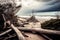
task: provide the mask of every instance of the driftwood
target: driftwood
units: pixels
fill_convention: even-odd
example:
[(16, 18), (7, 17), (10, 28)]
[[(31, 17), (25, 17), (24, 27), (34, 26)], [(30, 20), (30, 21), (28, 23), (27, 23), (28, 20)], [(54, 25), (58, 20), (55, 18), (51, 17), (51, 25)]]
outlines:
[(4, 21), (4, 28), (6, 28), (6, 19), (4, 14), (2, 14)]
[(13, 30), (11, 29), (8, 30), (0, 34), (0, 36), (2, 36), (10, 32), (11, 31)]
[(36, 32), (48, 34), (55, 34), (60, 35), (60, 31), (52, 30), (45, 29), (39, 28), (30, 28), (18, 27), (19, 30), (27, 31), (31, 31)]
[(43, 34), (40, 35), (48, 40), (54, 40), (50, 38), (47, 36), (47, 35)]
[(9, 20), (8, 23), (11, 27), (16, 33), (19, 39), (20, 40), (25, 40), (25, 39), (20, 30), (18, 30), (12, 23), (11, 25)]
[[(16, 5), (13, 5), (16, 4), (15, 2), (11, 3), (7, 1), (8, 3), (4, 3), (2, 4), (0, 3), (0, 30), (2, 33), (0, 35), (1, 38), (3, 37), (4, 39), (5, 40), (6, 37), (3, 37), (3, 36), (5, 36), (5, 34), (9, 34), (10, 31), (14, 30), (16, 33), (19, 40), (25, 40), (24, 36), (22, 35), (21, 31), (19, 30), (15, 26), (17, 26), (18, 25), (18, 18), (17, 18), (16, 14), (20, 9), (21, 8), (21, 5), (16, 6)], [(10, 37), (12, 38), (11, 36), (8, 35), (9, 37), (8, 38)], [(10, 22), (7, 22), (9, 20)], [(10, 30), (9, 28), (11, 28)], [(7, 29), (9, 29), (8, 31)], [(5, 30), (7, 30), (6, 32)], [(4, 2), (4, 0), (3, 1)], [(10, 22), (12, 22), (10, 23)], [(7, 24), (7, 23), (9, 23)], [(10, 1), (11, 1), (11, 0)], [(14, 0), (15, 1), (15, 0)], [(7, 22), (7, 23), (6, 23)], [(12, 24), (11, 23), (12, 23)], [(10, 24), (11, 24), (11, 25)], [(5, 32), (4, 31), (5, 31)], [(13, 33), (12, 33), (13, 34)], [(1, 40), (1, 39), (0, 40)], [(2, 40), (3, 40), (3, 39)]]
[[(20, 27), (16, 27), (20, 30), (25, 31), (30, 31), (42, 33), (47, 34), (55, 34), (60, 35), (60, 31), (52, 30), (45, 29), (37, 28), (30, 28)], [(1, 37), (3, 35), (10, 32), (11, 31), (13, 30), (11, 29), (10, 28), (8, 32), (8, 30), (0, 34)], [(20, 35), (19, 32), (18, 34)], [(13, 26), (12, 24), (11, 26)], [(15, 31), (16, 31), (16, 30), (15, 29)]]

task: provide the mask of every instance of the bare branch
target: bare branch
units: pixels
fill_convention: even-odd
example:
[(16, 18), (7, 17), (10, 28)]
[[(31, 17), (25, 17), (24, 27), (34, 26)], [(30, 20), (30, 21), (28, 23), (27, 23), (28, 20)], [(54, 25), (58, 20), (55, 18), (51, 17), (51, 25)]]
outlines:
[[(11, 28), (15, 31), (17, 35), (19, 40), (25, 40), (25, 38), (22, 34), (20, 30), (17, 29), (19, 28), (17, 28), (12, 24), (11, 23)], [(10, 26), (10, 21), (8, 21), (7, 22)]]
[(0, 34), (0, 36), (2, 36), (10, 32), (12, 29), (10, 29)]
[[(22, 31), (34, 31), (34, 32), (44, 33), (44, 34), (57, 34), (57, 35), (60, 35), (60, 31), (56, 31), (56, 30), (41, 29), (41, 28), (26, 28), (26, 27), (15, 27), (15, 28), (13, 27), (17, 34), (19, 36), (20, 35), (21, 36), (20, 34), (22, 33), (19, 33), (20, 31), (18, 32), (17, 30), (15, 30), (15, 28), (19, 29), (19, 30), (22, 30)], [(6, 33), (9, 33), (12, 29), (10, 29), (6, 31), (1, 34), (0, 34), (0, 36), (5, 35)], [(13, 25), (11, 25), (12, 27)]]

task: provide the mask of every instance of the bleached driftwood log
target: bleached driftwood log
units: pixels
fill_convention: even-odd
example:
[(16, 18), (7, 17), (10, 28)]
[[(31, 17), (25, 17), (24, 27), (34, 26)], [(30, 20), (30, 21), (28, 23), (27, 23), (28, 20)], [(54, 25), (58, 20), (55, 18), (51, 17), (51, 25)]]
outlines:
[(28, 28), (22, 27), (18, 27), (19, 30), (28, 31), (32, 31), (41, 33), (50, 34), (55, 34), (60, 35), (60, 31), (52, 30), (45, 29), (39, 28)]
[[(16, 27), (20, 30), (25, 31), (32, 31), (41, 33), (48, 34), (55, 34), (60, 35), (60, 31), (52, 30), (45, 29), (37, 28), (30, 28), (20, 27)], [(0, 34), (0, 36), (5, 35), (5, 34), (10, 32), (12, 29), (10, 29)], [(18, 31), (17, 33), (19, 34)], [(12, 26), (13, 26), (13, 25), (12, 24)], [(15, 31), (16, 31), (16, 30), (15, 29)]]
[[(19, 28), (17, 28), (12, 24), (10, 25), (12, 29), (16, 32), (17, 35), (19, 40), (25, 40), (25, 38), (22, 34), (20, 30), (17, 29)], [(8, 24), (10, 24), (10, 21), (8, 21)]]

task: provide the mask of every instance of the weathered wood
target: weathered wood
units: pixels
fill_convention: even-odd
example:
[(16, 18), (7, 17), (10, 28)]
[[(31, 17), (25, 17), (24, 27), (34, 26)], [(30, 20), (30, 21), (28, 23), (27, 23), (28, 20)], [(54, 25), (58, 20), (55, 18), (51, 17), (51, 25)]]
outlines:
[(48, 40), (54, 40), (52, 39), (46, 35), (44, 34), (42, 34), (40, 35)]
[[(41, 33), (48, 34), (55, 34), (60, 35), (60, 31), (52, 30), (45, 29), (37, 28), (32, 28), (20, 27), (15, 27), (19, 29), (19, 30), (26, 31), (32, 31)], [(0, 36), (5, 35), (5, 34), (10, 32), (12, 29), (10, 29), (0, 34)], [(18, 32), (17, 33), (20, 35)], [(12, 26), (13, 26), (13, 25), (12, 24)], [(16, 31), (16, 30), (15, 29), (15, 31)]]
[(19, 10), (20, 10), (21, 6), (20, 4), (19, 6), (17, 6), (14, 10), (15, 15)]
[(0, 34), (0, 36), (2, 36), (10, 32), (12, 29), (10, 29)]
[[(22, 34), (20, 30), (17, 29), (19, 28), (17, 28), (12, 24), (11, 23), (11, 28), (15, 31), (17, 35), (19, 40), (25, 40), (25, 38)], [(8, 21), (8, 24), (10, 24), (10, 21)]]
[(18, 29), (25, 31), (32, 31), (41, 33), (50, 34), (55, 34), (60, 35), (60, 31), (52, 30), (45, 29), (39, 28), (30, 28), (18, 27)]
[(4, 14), (2, 14), (4, 21), (4, 27), (2, 28), (6, 28), (6, 19)]

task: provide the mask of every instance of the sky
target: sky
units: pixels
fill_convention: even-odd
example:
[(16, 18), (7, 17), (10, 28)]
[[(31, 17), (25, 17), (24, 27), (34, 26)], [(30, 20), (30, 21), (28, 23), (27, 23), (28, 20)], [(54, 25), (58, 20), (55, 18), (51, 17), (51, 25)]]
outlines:
[[(41, 15), (56, 15), (54, 14), (58, 13), (58, 10), (60, 13), (60, 0), (21, 0), (21, 3), (22, 7), (17, 14), (18, 15), (31, 15), (33, 13), (34, 15), (38, 15), (36, 14)], [(19, 4), (18, 1), (17, 3)]]

